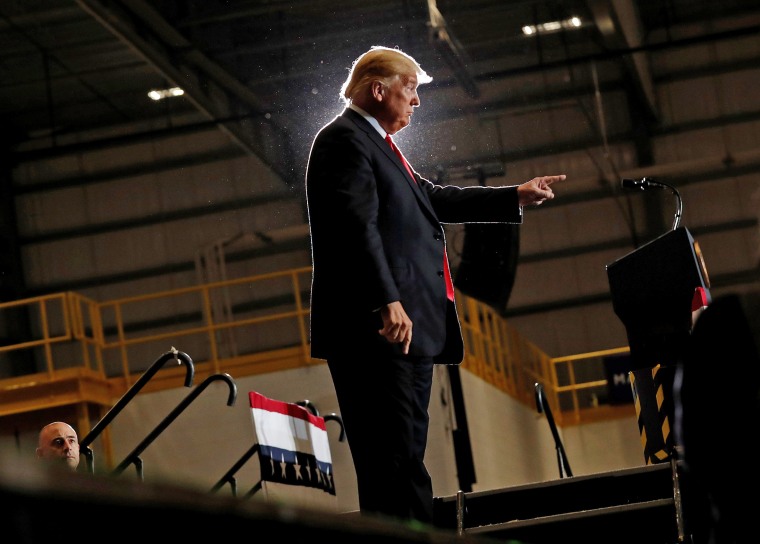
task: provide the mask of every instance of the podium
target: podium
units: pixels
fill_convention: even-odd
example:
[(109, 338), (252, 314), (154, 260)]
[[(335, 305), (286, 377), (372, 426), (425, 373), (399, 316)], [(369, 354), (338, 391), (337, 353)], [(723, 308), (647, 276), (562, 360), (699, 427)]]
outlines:
[(607, 270), (614, 310), (626, 327), (630, 350), (629, 369), (630, 380), (646, 464), (662, 463), (670, 460), (676, 439), (671, 431), (675, 421), (674, 412), (673, 385), (676, 369), (687, 357), (691, 335), (695, 293), (701, 287), (709, 304), (709, 280), (699, 247), (687, 229), (678, 227), (608, 265)]
[(644, 369), (675, 364), (681, 360), (692, 329), (692, 303), (696, 289), (703, 288), (709, 303), (709, 279), (698, 244), (686, 228), (679, 227), (655, 239), (608, 265), (607, 270), (614, 310), (625, 326), (631, 354), (631, 370)]

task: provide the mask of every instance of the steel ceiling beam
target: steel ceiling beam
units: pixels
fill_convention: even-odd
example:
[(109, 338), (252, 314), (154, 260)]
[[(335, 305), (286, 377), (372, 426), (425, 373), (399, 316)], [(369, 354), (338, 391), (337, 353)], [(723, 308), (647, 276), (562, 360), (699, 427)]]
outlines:
[[(636, 5), (632, 0), (586, 0), (589, 8), (592, 13), (598, 30), (608, 49), (615, 50), (638, 50), (643, 44), (643, 30)], [(622, 56), (624, 65), (636, 87), (637, 93), (641, 98), (641, 102), (649, 116), (655, 120), (658, 116), (658, 111), (651, 72), (648, 59), (644, 52), (638, 51)]]
[(296, 182), (282, 166), (288, 164), (287, 157), (292, 155), (288, 136), (269, 117), (267, 108), (250, 89), (198, 49), (167, 21), (148, 3), (142, 0), (124, 0), (120, 2), (107, 2), (100, 0), (76, 0), (80, 7), (121, 40), (165, 78), (185, 91), (185, 96), (199, 111), (210, 119), (249, 155), (257, 157), (289, 186), (293, 186)]

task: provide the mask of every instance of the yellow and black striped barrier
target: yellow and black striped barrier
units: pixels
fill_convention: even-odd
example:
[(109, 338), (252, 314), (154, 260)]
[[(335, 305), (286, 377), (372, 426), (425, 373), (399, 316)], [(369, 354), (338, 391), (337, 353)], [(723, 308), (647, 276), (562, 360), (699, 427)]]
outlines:
[(675, 367), (669, 366), (657, 365), (653, 368), (639, 369), (630, 372), (630, 380), (641, 439), (646, 465), (668, 461), (673, 453), (674, 439), (671, 426), (674, 415), (673, 386)]

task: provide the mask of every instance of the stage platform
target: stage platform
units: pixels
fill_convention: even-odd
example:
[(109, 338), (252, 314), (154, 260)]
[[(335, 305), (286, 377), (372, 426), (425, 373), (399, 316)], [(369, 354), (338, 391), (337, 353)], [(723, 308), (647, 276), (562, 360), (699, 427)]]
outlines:
[(462, 535), (486, 536), (500, 540), (530, 544), (555, 544), (559, 542), (582, 542), (586, 544), (674, 544), (683, 541), (679, 475), (677, 463), (666, 462), (639, 467), (583, 476), (568, 477), (539, 483), (478, 492), (471, 492), (435, 498), (435, 526), (453, 530)]

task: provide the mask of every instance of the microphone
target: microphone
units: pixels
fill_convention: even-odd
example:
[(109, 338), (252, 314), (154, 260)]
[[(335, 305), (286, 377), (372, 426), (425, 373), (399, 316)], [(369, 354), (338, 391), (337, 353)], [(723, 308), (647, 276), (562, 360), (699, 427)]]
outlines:
[(636, 189), (645, 190), (650, 188), (661, 189), (668, 189), (672, 192), (676, 199), (677, 206), (672, 229), (675, 230), (679, 225), (683, 206), (680, 194), (676, 188), (666, 183), (660, 182), (644, 177), (639, 180), (627, 178), (623, 178), (621, 181), (622, 188), (629, 189)]
[(621, 179), (621, 187), (628, 189), (636, 189), (645, 190), (649, 188), (655, 188), (660, 189), (667, 188), (668, 186), (659, 182), (657, 182), (649, 178), (644, 177), (639, 180), (627, 178)]

